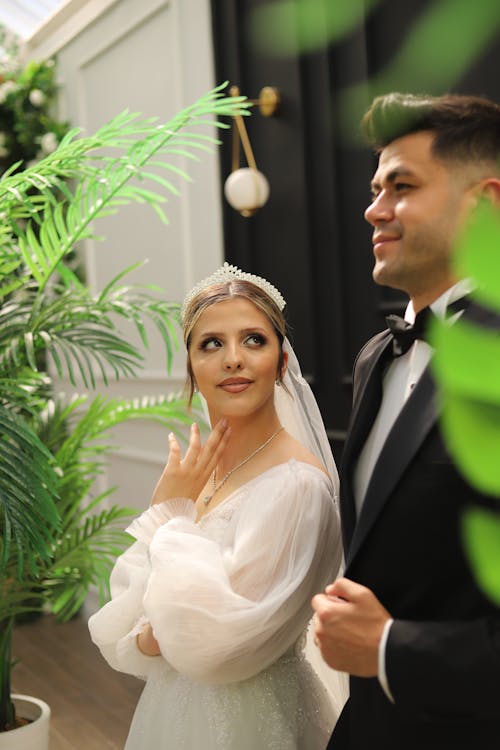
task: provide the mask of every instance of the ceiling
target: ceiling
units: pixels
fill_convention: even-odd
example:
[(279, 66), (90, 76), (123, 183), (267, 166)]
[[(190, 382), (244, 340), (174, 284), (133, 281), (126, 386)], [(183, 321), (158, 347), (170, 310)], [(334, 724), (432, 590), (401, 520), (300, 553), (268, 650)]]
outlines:
[(1, 0), (0, 5), (0, 23), (20, 37), (22, 39), (26, 39), (51, 15), (59, 8), (67, 2), (67, 0)]

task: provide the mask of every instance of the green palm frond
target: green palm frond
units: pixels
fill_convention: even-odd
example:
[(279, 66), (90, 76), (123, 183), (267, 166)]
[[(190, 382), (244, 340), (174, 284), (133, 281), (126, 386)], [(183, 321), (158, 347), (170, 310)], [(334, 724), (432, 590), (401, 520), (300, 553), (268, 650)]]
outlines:
[(57, 507), (60, 513), (63, 533), (75, 524), (85, 520), (98, 503), (92, 496), (92, 488), (96, 479), (103, 471), (106, 458), (112, 447), (109, 442), (109, 431), (121, 423), (138, 419), (154, 421), (179, 435), (179, 426), (189, 424), (194, 418), (203, 423), (203, 416), (199, 408), (188, 411), (186, 399), (174, 394), (166, 396), (125, 399), (106, 399), (98, 395), (88, 404), (86, 396), (74, 397), (71, 402), (65, 403), (61, 397), (48, 402), (47, 407), (39, 416), (38, 432), (54, 456), (58, 477), (58, 496)]
[(26, 423), (6, 408), (0, 405), (0, 543), (1, 547), (0, 570), (4, 569), (11, 555), (16, 561), (19, 575), (23, 572), (25, 565), (35, 574), (40, 565), (39, 561), (46, 561), (50, 556), (50, 543), (59, 520), (54, 500), (56, 493), (56, 477), (53, 466), (53, 457)]
[(17, 246), (13, 246), (13, 236), (10, 227), (6, 224), (0, 222), (0, 300), (22, 286), (23, 282), (22, 278), (16, 275), (16, 271), (22, 267), (22, 261), (18, 251)]
[(81, 606), (90, 586), (97, 584), (102, 602), (108, 594), (108, 580), (110, 571), (116, 559), (133, 540), (122, 529), (124, 519), (130, 519), (133, 511), (115, 506), (87, 518), (84, 523), (74, 526), (65, 532), (54, 552), (52, 565), (46, 571), (45, 585), (53, 613), (61, 620), (66, 620), (73, 616)]
[[(15, 174), (0, 181), (0, 201), (23, 203), (22, 216), (26, 221), (13, 223), (12, 228), (25, 264), (42, 291), (63, 259), (79, 241), (92, 235), (91, 225), (99, 217), (113, 213), (121, 206), (136, 202), (150, 204), (163, 221), (167, 221), (162, 206), (167, 197), (150, 189), (149, 183), (158, 184), (168, 192), (177, 194), (178, 190), (171, 182), (150, 168), (153, 157), (180, 155), (196, 158), (195, 150), (206, 150), (208, 143), (217, 144), (216, 138), (194, 132), (179, 132), (183, 127), (204, 125), (227, 127), (225, 123), (214, 121), (208, 117), (247, 112), (244, 97), (225, 97), (220, 86), (178, 114), (166, 125), (158, 125), (156, 121), (123, 113), (102, 128), (90, 139), (74, 140), (75, 132), (69, 135), (55, 152), (37, 165), (33, 172), (27, 169), (22, 180)], [(155, 157), (155, 169), (161, 168), (185, 179), (190, 179), (186, 172), (174, 164)], [(72, 194), (59, 178), (69, 175), (76, 178)], [(34, 182), (38, 191), (38, 202), (29, 196)], [(55, 200), (54, 187), (61, 191), (62, 198)], [(120, 152), (116, 156), (109, 153), (116, 149)], [(94, 151), (105, 148), (103, 155)]]
[(106, 365), (113, 371), (116, 377), (135, 375), (143, 358), (133, 345), (120, 336), (105, 311), (96, 309), (91, 297), (88, 293), (79, 294), (66, 290), (52, 299), (44, 298), (43, 306), (39, 305), (29, 293), (20, 300), (11, 302), (0, 311), (0, 370), (10, 374), (26, 366), (38, 371), (37, 352), (45, 352), (52, 357), (60, 378), (67, 373), (74, 384), (79, 374), (85, 384), (95, 386), (95, 369), (100, 372), (107, 383)]
[(67, 375), (74, 385), (80, 377), (86, 387), (96, 388), (95, 373), (99, 372), (106, 385), (110, 370), (116, 378), (135, 376), (142, 365), (143, 358), (136, 346), (116, 330), (116, 315), (132, 323), (138, 332), (144, 346), (148, 345), (145, 322), (151, 321), (164, 342), (166, 354), (166, 370), (170, 369), (174, 348), (178, 345), (175, 323), (178, 319), (178, 305), (153, 296), (151, 288), (111, 285), (96, 298), (83, 285), (76, 288), (55, 287), (53, 294), (39, 297), (33, 286), (27, 285), (19, 299), (15, 297), (0, 309), (0, 372), (14, 373), (27, 365), (34, 371), (38, 370), (37, 354), (43, 352), (51, 356), (59, 376)]
[(42, 372), (35, 372), (28, 368), (16, 370), (15, 377), (0, 377), (0, 404), (14, 412), (28, 415), (35, 416), (45, 407), (46, 401), (49, 396), (52, 379)]
[[(46, 596), (41, 585), (34, 585), (32, 578), (19, 583), (16, 579), (14, 587), (6, 587), (5, 591), (0, 590), (0, 622), (3, 623), (8, 619), (27, 613), (42, 611)], [(7, 582), (1, 581), (2, 586)]]
[(189, 411), (186, 399), (176, 394), (155, 397), (146, 396), (130, 399), (112, 399), (103, 404), (99, 425), (106, 429), (126, 421), (134, 419), (146, 419), (160, 423), (170, 431), (178, 432), (179, 424), (188, 425), (195, 419), (204, 421), (204, 417), (196, 406)]
[(179, 432), (179, 425), (188, 425), (195, 419), (204, 420), (199, 411), (188, 411), (186, 399), (176, 394), (155, 397), (147, 396), (129, 399), (105, 399), (98, 395), (82, 412), (82, 408), (86, 402), (86, 396), (80, 396), (62, 409), (60, 405), (54, 409), (52, 419), (58, 420), (61, 426), (66, 425), (69, 434), (54, 453), (55, 459), (60, 470), (65, 473), (77, 458), (84, 457), (87, 462), (87, 454), (94, 457), (92, 465), (100, 454), (106, 453), (110, 447), (103, 439), (112, 428), (124, 422), (139, 419), (157, 422), (171, 431)]

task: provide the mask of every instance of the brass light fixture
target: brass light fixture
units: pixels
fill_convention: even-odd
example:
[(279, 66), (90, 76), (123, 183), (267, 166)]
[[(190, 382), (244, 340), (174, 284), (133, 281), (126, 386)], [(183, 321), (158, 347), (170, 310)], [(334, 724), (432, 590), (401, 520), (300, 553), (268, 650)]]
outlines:
[[(232, 170), (224, 185), (224, 194), (230, 205), (246, 217), (250, 217), (267, 202), (270, 190), (268, 181), (264, 174), (258, 170), (244, 121), (242, 115), (237, 115), (233, 117), (232, 142)], [(274, 87), (266, 86), (260, 92), (258, 100), (249, 100), (253, 103), (258, 105), (260, 113), (265, 117), (272, 116), (277, 112), (280, 100), (279, 92)], [(240, 168), (240, 141), (248, 166)], [(239, 86), (232, 86), (229, 92), (231, 96), (240, 96)]]

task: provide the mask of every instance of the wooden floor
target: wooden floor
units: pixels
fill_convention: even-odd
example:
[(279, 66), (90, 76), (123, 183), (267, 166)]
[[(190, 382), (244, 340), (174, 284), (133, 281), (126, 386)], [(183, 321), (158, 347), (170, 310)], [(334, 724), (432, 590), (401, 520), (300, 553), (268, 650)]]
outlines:
[(116, 672), (108, 666), (90, 640), (85, 617), (81, 616), (66, 624), (58, 624), (51, 616), (44, 616), (36, 622), (15, 626), (13, 655), (20, 660), (13, 670), (13, 688), (15, 692), (31, 694), (46, 701), (51, 707), (51, 731), (50, 750), (122, 750), (133, 712), (144, 683), (130, 676)]

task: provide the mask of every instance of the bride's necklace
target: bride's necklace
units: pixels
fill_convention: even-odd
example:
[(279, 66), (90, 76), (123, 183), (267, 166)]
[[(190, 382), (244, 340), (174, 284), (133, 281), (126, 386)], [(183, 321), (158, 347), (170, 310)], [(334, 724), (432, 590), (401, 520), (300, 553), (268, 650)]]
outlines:
[(208, 506), (214, 496), (236, 470), (240, 468), (252, 459), (257, 454), (265, 448), (284, 428), (281, 426), (263, 443), (258, 447), (254, 451), (226, 473), (224, 477), (216, 484), (216, 470), (213, 471), (212, 478), (213, 488), (211, 493), (203, 498), (204, 506)]

